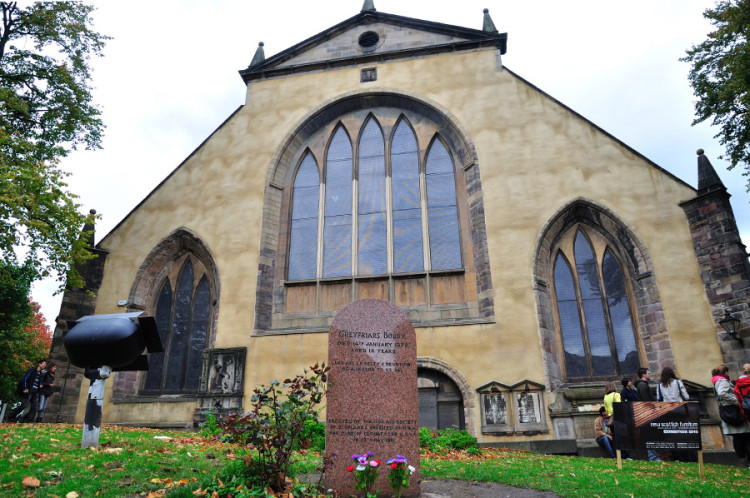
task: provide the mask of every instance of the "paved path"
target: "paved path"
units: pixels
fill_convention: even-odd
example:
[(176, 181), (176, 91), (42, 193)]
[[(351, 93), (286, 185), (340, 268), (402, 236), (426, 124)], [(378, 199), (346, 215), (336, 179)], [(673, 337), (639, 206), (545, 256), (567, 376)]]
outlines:
[(423, 478), (421, 486), (421, 498), (499, 498), (503, 497), (522, 498), (554, 498), (559, 496), (554, 493), (522, 488), (517, 488), (497, 483), (465, 481), (446, 479)]

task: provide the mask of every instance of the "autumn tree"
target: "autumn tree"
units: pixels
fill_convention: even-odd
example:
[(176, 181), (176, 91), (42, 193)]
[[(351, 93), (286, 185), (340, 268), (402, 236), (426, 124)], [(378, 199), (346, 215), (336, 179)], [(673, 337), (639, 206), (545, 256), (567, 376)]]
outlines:
[(7, 402), (16, 398), (14, 394), (17, 381), (23, 373), (40, 359), (47, 356), (51, 343), (51, 332), (40, 311), (40, 305), (29, 300), (30, 286), (36, 271), (30, 266), (4, 265), (0, 274), (0, 353), (0, 400)]
[[(727, 153), (721, 157), (730, 161), (729, 170), (744, 162), (745, 167), (744, 176), (750, 176), (750, 0), (720, 0), (714, 9), (707, 9), (703, 14), (716, 29), (709, 33), (707, 40), (687, 51), (687, 56), (680, 60), (692, 63), (689, 79), (695, 95), (698, 99), (695, 103), (696, 116), (693, 125), (712, 118), (712, 124), (718, 126), (720, 130), (716, 137), (725, 148)], [(750, 178), (746, 187), (750, 192)]]
[(0, 2), (2, 21), (0, 28), (0, 251), (2, 262), (34, 269), (36, 279), (55, 274), (60, 282), (66, 282), (71, 287), (79, 287), (84, 283), (76, 266), (92, 256), (85, 249), (87, 238), (80, 235), (86, 218), (76, 201), (77, 196), (68, 191), (65, 172), (60, 167), (60, 160), (78, 147), (99, 148), (103, 129), (99, 109), (92, 103), (90, 57), (100, 55), (107, 38), (93, 30), (91, 15), (94, 7), (78, 2), (34, 2), (23, 8), (16, 2)]

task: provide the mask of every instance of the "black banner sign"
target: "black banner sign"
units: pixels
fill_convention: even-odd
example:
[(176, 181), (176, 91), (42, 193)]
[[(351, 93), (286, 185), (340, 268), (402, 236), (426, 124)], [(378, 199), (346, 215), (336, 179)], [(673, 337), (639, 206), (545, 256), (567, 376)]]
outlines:
[(699, 407), (697, 402), (624, 402), (614, 404), (614, 433), (618, 449), (682, 450), (702, 450), (699, 416)]

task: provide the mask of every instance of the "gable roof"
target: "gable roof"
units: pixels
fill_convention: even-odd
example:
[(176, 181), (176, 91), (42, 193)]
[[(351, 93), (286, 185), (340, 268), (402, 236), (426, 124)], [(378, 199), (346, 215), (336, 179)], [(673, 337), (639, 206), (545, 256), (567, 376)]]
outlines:
[[(366, 63), (409, 58), (449, 52), (471, 50), (482, 47), (496, 47), (505, 55), (507, 48), (507, 33), (473, 29), (368, 10), (364, 10), (356, 15), (267, 59), (256, 57), (249, 67), (238, 72), (246, 83), (256, 80), (339, 67), (351, 66)], [(369, 39), (361, 39), (366, 33)]]

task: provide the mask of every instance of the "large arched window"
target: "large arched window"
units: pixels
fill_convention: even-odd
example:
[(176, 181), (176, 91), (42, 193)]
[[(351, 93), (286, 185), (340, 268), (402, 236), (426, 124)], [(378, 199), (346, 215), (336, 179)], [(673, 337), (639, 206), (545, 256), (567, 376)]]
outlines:
[(565, 373), (568, 380), (608, 379), (627, 374), (635, 374), (641, 363), (636, 339), (637, 335), (632, 317), (632, 302), (621, 264), (606, 239), (595, 231), (580, 224), (560, 241), (555, 252), (553, 275), (558, 324), (565, 361)]
[[(455, 158), (433, 126), (413, 127), (405, 116), (392, 117), (385, 113), (377, 115), (373, 112), (335, 122), (306, 147), (300, 157), (292, 184), (287, 269), (287, 311), (294, 313), (309, 311), (335, 311), (355, 298), (374, 297), (389, 299), (400, 305), (413, 306), (451, 305), (466, 302), (464, 268), (458, 206)], [(420, 154), (419, 135), (426, 137)], [(315, 151), (315, 142), (326, 145)]]
[(416, 325), (443, 325), (492, 321), (494, 314), (494, 297), (487, 244), (479, 161), (470, 139), (449, 114), (413, 97), (387, 92), (368, 92), (339, 99), (306, 116), (288, 136), (271, 161), (264, 196), (261, 242), (255, 305), (255, 330), (264, 333), (327, 330), (336, 311), (359, 298), (385, 298), (405, 310)]
[(164, 353), (149, 354), (149, 369), (146, 373), (142, 389), (143, 394), (156, 393), (190, 393), (197, 392), (200, 381), (202, 352), (207, 346), (211, 307), (211, 292), (209, 277), (200, 261), (187, 254), (172, 265), (161, 286), (154, 303), (154, 314), (156, 323), (164, 349)]
[[(387, 143), (376, 119), (370, 116), (363, 125), (355, 148), (342, 125), (336, 127), (326, 153), (323, 188), (325, 193), (322, 207), (317, 202), (320, 184), (313, 153), (307, 152), (301, 162), (294, 183), (288, 270), (288, 281), (316, 278), (328, 279), (351, 276), (365, 277), (433, 270), (457, 270), (462, 268), (461, 243), (459, 233), (454, 162), (443, 142), (436, 136), (421, 167), (414, 131), (405, 119), (400, 120), (391, 139)], [(313, 272), (310, 263), (318, 261), (317, 248), (322, 249), (322, 270)], [(323, 227), (321, 240), (317, 240), (317, 221), (322, 213)]]

